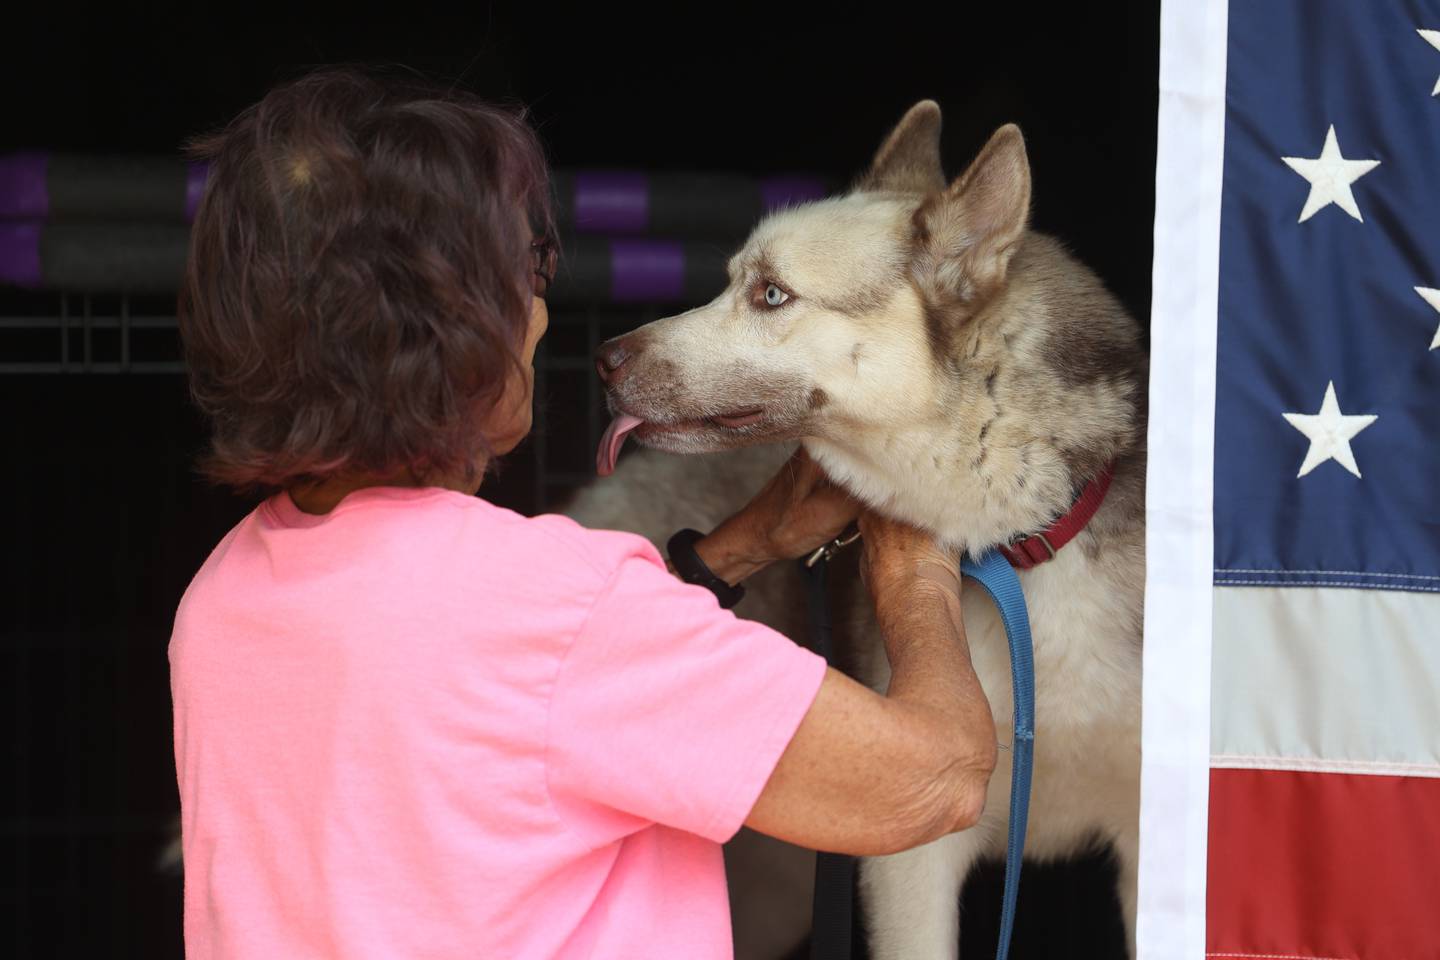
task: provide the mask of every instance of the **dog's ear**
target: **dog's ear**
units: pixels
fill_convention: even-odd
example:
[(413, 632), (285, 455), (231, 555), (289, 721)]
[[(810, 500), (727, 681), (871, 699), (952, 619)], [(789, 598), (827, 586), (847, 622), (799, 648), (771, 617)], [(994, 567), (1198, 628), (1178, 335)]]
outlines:
[(856, 184), (855, 191), (927, 194), (944, 189), (945, 182), (940, 153), (941, 110), (934, 100), (925, 100), (914, 105), (891, 132), (876, 154), (870, 169)]
[(1015, 124), (1007, 124), (995, 132), (969, 167), (948, 189), (927, 199), (914, 214), (917, 249), (914, 264), (917, 280), (938, 299), (971, 302), (987, 298), (1004, 281), (1008, 264), (1028, 224), (1031, 187), (1028, 159), (1022, 134)]

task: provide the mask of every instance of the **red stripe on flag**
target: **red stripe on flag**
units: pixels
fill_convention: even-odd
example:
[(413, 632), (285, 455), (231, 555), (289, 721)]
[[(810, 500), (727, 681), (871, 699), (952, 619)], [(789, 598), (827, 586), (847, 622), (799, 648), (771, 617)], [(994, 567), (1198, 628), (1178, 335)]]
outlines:
[(1207, 953), (1211, 956), (1276, 956), (1383, 960), (1440, 957), (1440, 779), (1239, 769), (1211, 770), (1207, 907)]

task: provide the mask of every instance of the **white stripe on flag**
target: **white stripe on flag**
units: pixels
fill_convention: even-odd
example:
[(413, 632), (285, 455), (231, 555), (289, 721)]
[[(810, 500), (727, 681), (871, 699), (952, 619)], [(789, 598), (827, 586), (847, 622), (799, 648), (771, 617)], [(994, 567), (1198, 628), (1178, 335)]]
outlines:
[(1440, 765), (1312, 759), (1279, 756), (1215, 754), (1211, 758), (1211, 769), (1240, 769), (1308, 773), (1328, 773), (1337, 774), (1440, 779)]
[(1341, 588), (1264, 587), (1219, 587), (1214, 590), (1214, 660), (1211, 737), (1216, 766), (1314, 770), (1408, 776), (1440, 776), (1440, 699), (1433, 684), (1440, 671), (1440, 644), (1435, 635), (1440, 618), (1440, 594)]
[(1166, 0), (1162, 6), (1159, 129), (1158, 135), (1147, 512), (1147, 571), (1145, 625), (1142, 793), (1137, 941), (1139, 960), (1197, 960), (1205, 954), (1213, 524), (1213, 441), (1220, 207), (1223, 161), (1227, 0)]

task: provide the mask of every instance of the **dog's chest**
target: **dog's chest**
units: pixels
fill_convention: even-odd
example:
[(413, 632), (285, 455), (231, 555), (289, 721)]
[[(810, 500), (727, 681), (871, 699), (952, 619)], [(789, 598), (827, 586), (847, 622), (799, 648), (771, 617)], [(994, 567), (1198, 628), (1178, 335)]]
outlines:
[[(1136, 577), (1136, 587), (1119, 581), (1114, 572), (1090, 560), (1078, 546), (1071, 546), (1054, 560), (1021, 574), (1033, 640), (1036, 687), (1037, 739), (1048, 738), (1053, 747), (1106, 732), (1117, 735), (1138, 725), (1140, 667), (1139, 598), (1135, 593), (1144, 576)], [(965, 624), (974, 667), (990, 702), (1003, 741), (1014, 719), (1009, 647), (997, 610), (978, 585), (967, 581), (963, 602)]]
[[(1054, 560), (1021, 574), (1033, 641), (1036, 684), (1037, 744), (1048, 755), (1054, 747), (1100, 736), (1128, 736), (1139, 727), (1141, 568), (1128, 577), (1089, 560), (1078, 545), (1071, 545)], [(972, 663), (990, 702), (1000, 740), (1007, 742), (1014, 717), (1009, 646), (997, 610), (976, 582), (966, 580), (962, 597), (963, 614)], [(881, 641), (868, 614), (868, 598), (863, 598), (854, 622), (870, 624), (852, 657), (862, 681), (882, 691), (890, 679)]]

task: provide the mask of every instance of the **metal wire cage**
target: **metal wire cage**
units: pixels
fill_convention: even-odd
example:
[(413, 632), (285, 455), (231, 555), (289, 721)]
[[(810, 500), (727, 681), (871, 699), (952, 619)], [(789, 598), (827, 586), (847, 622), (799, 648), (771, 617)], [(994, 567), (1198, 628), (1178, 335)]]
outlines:
[(0, 320), (0, 374), (182, 374), (173, 297), (35, 292), (6, 290)]

